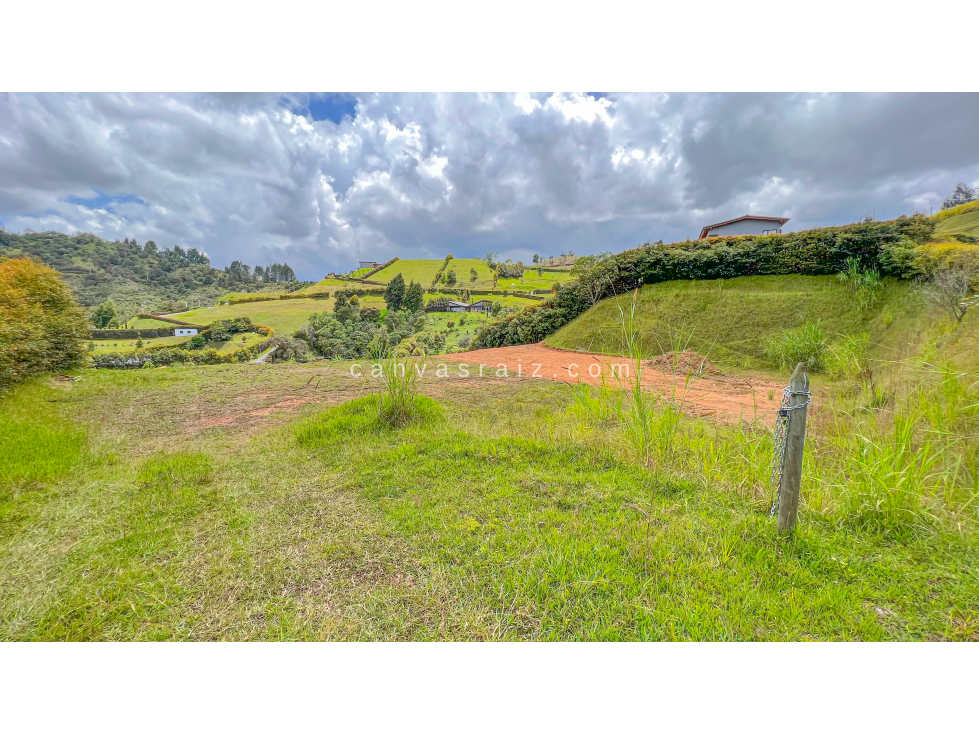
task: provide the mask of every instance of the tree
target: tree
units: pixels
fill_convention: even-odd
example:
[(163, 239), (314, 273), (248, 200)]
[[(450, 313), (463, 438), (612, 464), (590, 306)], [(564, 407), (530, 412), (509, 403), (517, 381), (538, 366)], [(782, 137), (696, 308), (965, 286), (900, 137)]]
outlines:
[(478, 279), (478, 274), (475, 268), (471, 268), (470, 271), (470, 282), (474, 282)]
[(958, 322), (962, 321), (967, 311), (973, 304), (971, 298), (972, 289), (971, 285), (977, 271), (974, 267), (958, 266), (940, 268), (932, 273), (922, 286), (922, 292), (926, 300), (942, 309)]
[(492, 251), (487, 251), (483, 259), (487, 264), (488, 268), (495, 269), (496, 259), (499, 253)]
[(447, 285), (452, 286), (457, 283), (457, 276), (455, 270), (451, 269), (448, 273), (446, 277), (446, 281)]
[(118, 314), (114, 303), (111, 298), (98, 305), (91, 316), (91, 322), (99, 329), (110, 328), (112, 323), (118, 321)]
[(534, 253), (532, 262), (535, 264), (539, 263), (541, 258), (539, 254), (535, 254)]
[(389, 282), (384, 294), (384, 299), (389, 309), (398, 310), (403, 307), (406, 296), (406, 287), (404, 279), (400, 272)]
[(942, 209), (944, 210), (969, 202), (975, 201), (977, 197), (976, 190), (970, 187), (963, 182), (959, 182), (955, 187), (952, 195), (943, 202)]
[(494, 316), (498, 316), (502, 310), (502, 302), (498, 300), (493, 302), (491, 309), (491, 314)]
[(412, 280), (407, 290), (402, 307), (411, 312), (418, 312), (424, 310), (424, 292), (420, 283), (413, 281)]
[(56, 271), (29, 257), (0, 259), (0, 392), (11, 384), (41, 372), (64, 369), (79, 364), (84, 356), (84, 343), (89, 335), (85, 315), (75, 302), (70, 290)]

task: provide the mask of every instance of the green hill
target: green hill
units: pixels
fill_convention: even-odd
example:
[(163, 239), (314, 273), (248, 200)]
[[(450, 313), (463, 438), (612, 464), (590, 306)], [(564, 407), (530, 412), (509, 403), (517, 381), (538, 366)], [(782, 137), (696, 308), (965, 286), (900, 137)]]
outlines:
[[(740, 366), (766, 366), (766, 341), (782, 332), (817, 321), (833, 340), (867, 333), (879, 352), (897, 351), (902, 334), (915, 323), (920, 311), (908, 282), (886, 278), (882, 294), (874, 305), (862, 311), (851, 290), (834, 276), (785, 275), (781, 276), (757, 276), (705, 281), (672, 281), (646, 286), (638, 290), (636, 319), (648, 355), (667, 352), (678, 337), (689, 347), (719, 362)], [(546, 339), (546, 344), (559, 349), (623, 354), (620, 308), (628, 312), (633, 296), (629, 293), (602, 301)]]
[[(401, 259), (371, 276), (368, 280), (389, 283), (399, 272), (407, 283), (413, 280), (421, 283), (423, 287), (428, 288), (445, 263), (445, 260), (425, 259)], [(493, 287), (493, 274), (484, 261), (475, 259), (451, 259), (444, 272), (454, 269), (458, 280), (457, 286), (475, 289), (488, 289)], [(471, 281), (471, 269), (476, 269), (477, 277), (475, 282)]]
[(964, 235), (974, 241), (979, 238), (979, 201), (968, 203), (940, 212), (932, 218), (937, 222), (934, 235), (937, 240), (943, 240), (951, 238), (957, 235)]
[(207, 255), (192, 248), (185, 250), (178, 246), (160, 249), (152, 240), (139, 245), (135, 240), (108, 241), (91, 234), (70, 235), (58, 232), (28, 232), (17, 234), (0, 231), (0, 256), (31, 255), (60, 272), (81, 305), (91, 307), (111, 297), (120, 311), (131, 316), (137, 311), (171, 310), (180, 302), (196, 302), (211, 303), (229, 290), (287, 290), (304, 287), (299, 281), (284, 283), (256, 282), (250, 268), (237, 261), (224, 270), (213, 268)]

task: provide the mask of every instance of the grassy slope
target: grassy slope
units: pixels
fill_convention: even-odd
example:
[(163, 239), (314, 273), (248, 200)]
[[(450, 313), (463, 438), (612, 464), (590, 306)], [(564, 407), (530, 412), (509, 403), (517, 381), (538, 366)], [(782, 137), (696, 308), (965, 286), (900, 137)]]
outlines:
[[(371, 276), (369, 280), (387, 283), (400, 273), (407, 284), (412, 280), (418, 281), (426, 288), (430, 287), (433, 279), (443, 264), (443, 260), (419, 260), (408, 259), (397, 261), (390, 266)], [(492, 288), (492, 273), (484, 261), (473, 259), (452, 259), (445, 272), (454, 267), (458, 280), (457, 287), (465, 287), (475, 289), (487, 289)], [(474, 284), (470, 280), (470, 268), (476, 268), (478, 278)]]
[[(187, 312), (178, 316), (181, 320), (204, 325), (218, 320), (241, 317), (249, 317), (254, 324), (271, 326), (277, 334), (292, 334), (307, 320), (310, 314), (333, 309), (335, 303), (332, 298), (328, 300), (302, 298), (282, 301), (268, 301), (237, 304), (229, 306), (219, 306)], [(385, 308), (383, 298), (370, 296), (359, 299), (362, 307)]]
[(966, 234), (975, 237), (979, 237), (979, 209), (944, 219), (939, 221), (935, 231), (935, 235), (936, 239), (947, 237), (953, 234)]
[[(345, 364), (183, 367), (131, 372), (92, 371), (67, 391), (41, 380), (15, 387), (0, 418), (0, 451), (17, 459), (0, 481), (0, 639), (974, 639), (979, 633), (979, 582), (975, 541), (971, 535), (921, 533), (900, 537), (836, 526), (804, 503), (799, 530), (791, 541), (777, 539), (764, 491), (719, 483), (703, 451), (690, 456), (689, 477), (665, 481), (640, 469), (604, 431), (587, 431), (564, 413), (572, 398), (567, 386), (542, 382), (452, 381), (422, 385), (444, 404), (444, 418), (399, 432), (377, 431), (363, 402), (332, 409), (313, 408), (298, 434), (291, 414), (273, 409), (251, 418), (247, 412), (298, 394), (339, 403), (358, 394)], [(727, 431), (703, 424), (717, 447), (732, 439)], [(765, 430), (758, 434), (758, 455), (771, 450)], [(323, 381), (318, 392), (301, 391), (313, 375)], [(653, 519), (651, 535), (637, 504)]]
[[(888, 279), (879, 304), (865, 312), (859, 311), (849, 290), (833, 276), (754, 276), (726, 280), (669, 282), (644, 287), (639, 291), (637, 317), (647, 350), (653, 355), (668, 351), (674, 338), (692, 336), (688, 346), (720, 361), (746, 366), (759, 364), (765, 359), (765, 339), (786, 329), (800, 326), (809, 321), (819, 321), (833, 336), (851, 335), (869, 331), (873, 340), (895, 348), (900, 344), (899, 332), (915, 323), (914, 310), (908, 301), (909, 287), (906, 283)], [(570, 350), (622, 353), (619, 308), (628, 309), (633, 294), (626, 294), (600, 303), (547, 339), (547, 345)]]

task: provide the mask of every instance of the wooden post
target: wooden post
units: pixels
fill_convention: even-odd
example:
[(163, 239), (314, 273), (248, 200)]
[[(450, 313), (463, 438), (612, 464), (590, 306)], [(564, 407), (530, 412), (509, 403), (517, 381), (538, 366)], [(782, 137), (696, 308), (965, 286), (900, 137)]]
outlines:
[(808, 394), (809, 386), (805, 362), (799, 362), (790, 379), (790, 395), (788, 407), (804, 406), (791, 410), (786, 436), (785, 454), (780, 483), (777, 527), (779, 531), (791, 532), (796, 525), (800, 492), (805, 435), (806, 431)]

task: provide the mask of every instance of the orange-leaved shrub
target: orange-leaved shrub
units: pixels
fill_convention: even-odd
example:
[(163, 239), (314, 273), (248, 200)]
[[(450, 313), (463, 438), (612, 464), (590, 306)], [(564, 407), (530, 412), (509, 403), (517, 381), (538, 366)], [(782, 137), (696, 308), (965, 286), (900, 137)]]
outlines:
[(81, 363), (84, 352), (83, 342), (88, 336), (88, 324), (84, 313), (75, 301), (68, 287), (56, 271), (29, 257), (15, 258), (0, 258), (0, 392), (14, 383), (41, 372), (67, 368)]

